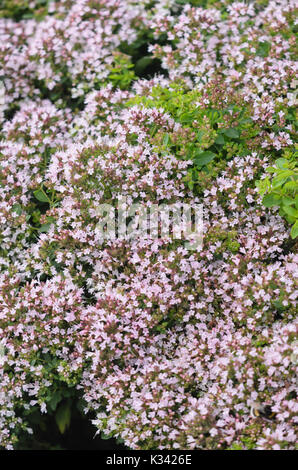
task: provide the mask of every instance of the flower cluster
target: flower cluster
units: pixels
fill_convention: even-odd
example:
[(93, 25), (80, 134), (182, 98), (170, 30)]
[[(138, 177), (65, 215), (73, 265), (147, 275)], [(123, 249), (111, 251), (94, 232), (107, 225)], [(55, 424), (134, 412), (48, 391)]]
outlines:
[[(0, 18), (0, 64), (5, 94), (0, 147), (0, 448), (21, 448), (20, 435), (32, 432), (30, 419), (32, 412), (55, 413), (66, 396), (81, 396), (98, 432), (120, 439), (130, 449), (295, 449), (297, 417), (297, 269), (296, 240), (290, 237), (290, 225), (275, 206), (265, 208), (255, 183), (265, 178), (266, 170), (278, 157), (293, 155), (295, 135), (293, 84), (295, 70), (293, 37), (295, 6), (294, 1), (218, 2), (211, 7), (191, 5), (195, 2), (113, 0), (45, 1), (40, 16), (34, 14), (36, 1), (28, 3), (29, 19), (13, 0), (14, 13)], [(195, 203), (204, 205), (203, 250), (189, 250), (184, 240), (164, 237), (102, 239), (98, 229), (98, 205), (107, 204), (117, 207), (120, 201), (126, 208), (140, 202), (149, 210), (158, 204)], [(138, 78), (132, 70), (146, 41), (146, 50), (162, 62), (159, 74)], [(287, 188), (295, 204), (298, 211), (297, 198), (292, 185)]]

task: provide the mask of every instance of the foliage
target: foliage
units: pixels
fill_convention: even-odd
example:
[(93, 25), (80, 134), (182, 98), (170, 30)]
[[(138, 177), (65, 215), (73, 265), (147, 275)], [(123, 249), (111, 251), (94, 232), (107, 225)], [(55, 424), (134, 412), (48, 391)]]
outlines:
[(150, 96), (136, 96), (128, 101), (126, 106), (141, 105), (149, 109), (156, 108), (166, 112), (177, 122), (182, 126), (178, 134), (176, 130), (171, 133), (156, 133), (156, 129), (152, 126), (151, 136), (154, 143), (164, 152), (172, 152), (180, 158), (193, 161), (193, 166), (188, 172), (186, 179), (188, 186), (191, 190), (200, 190), (200, 170), (214, 173), (216, 163), (223, 167), (223, 160), (229, 160), (236, 151), (238, 155), (246, 155), (253, 146), (253, 138), (259, 134), (261, 128), (251, 120), (251, 113), (249, 107), (243, 102), (242, 106), (238, 103), (233, 102), (233, 97), (224, 105), (215, 101), (211, 101), (208, 106), (202, 106), (202, 93), (197, 90), (189, 90), (183, 81), (172, 82), (168, 88), (158, 86), (152, 89)]
[(275, 166), (268, 167), (267, 172), (272, 176), (267, 176), (258, 183), (259, 192), (263, 196), (263, 203), (265, 207), (271, 207), (278, 206), (280, 209), (280, 215), (286, 218), (288, 222), (292, 225), (291, 234), (292, 238), (296, 238), (298, 235), (298, 177), (297, 152), (292, 154), (287, 158), (280, 158), (275, 161)]
[(17, 21), (21, 19), (29, 19), (34, 17), (38, 20), (43, 18), (47, 12), (47, 5), (49, 2), (49, 0), (0, 0), (0, 17), (11, 18)]

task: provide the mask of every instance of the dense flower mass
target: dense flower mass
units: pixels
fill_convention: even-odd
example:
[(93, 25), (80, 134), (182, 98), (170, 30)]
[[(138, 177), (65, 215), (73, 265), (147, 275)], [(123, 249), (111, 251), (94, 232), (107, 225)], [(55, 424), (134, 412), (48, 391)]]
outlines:
[[(52, 0), (23, 2), (6, 0), (0, 16), (1, 119), (0, 175), (0, 448), (20, 448), (23, 434), (32, 433), (31, 418), (36, 411), (55, 414), (64, 407), (64, 397), (80, 397), (96, 431), (117, 439), (130, 449), (295, 449), (297, 417), (297, 281), (298, 265), (296, 227), (298, 219), (296, 125), (295, 118), (296, 92), (295, 34), (297, 7), (295, 0), (217, 1)], [(202, 203), (204, 218), (202, 250), (189, 250), (184, 240), (164, 237), (102, 239), (98, 227), (98, 205), (109, 204), (115, 207), (120, 200), (128, 207), (142, 202), (149, 210), (157, 204)], [(56, 419), (63, 433), (68, 417)]]

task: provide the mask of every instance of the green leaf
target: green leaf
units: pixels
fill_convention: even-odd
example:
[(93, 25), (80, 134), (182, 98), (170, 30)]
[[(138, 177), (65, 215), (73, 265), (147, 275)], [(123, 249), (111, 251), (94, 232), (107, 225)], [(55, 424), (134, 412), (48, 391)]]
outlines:
[(41, 189), (37, 189), (39, 190), (34, 191), (34, 194), (35, 198), (41, 202), (45, 202), (49, 203), (51, 202), (47, 195)]
[(270, 173), (276, 173), (277, 171), (276, 167), (267, 167), (267, 170), (266, 171)]
[(252, 118), (248, 118), (250, 117), (244, 119), (240, 119), (242, 120), (240, 121), (241, 125), (250, 124), (254, 123), (253, 122)]
[(283, 158), (280, 158), (276, 160), (275, 163), (277, 167), (277, 168), (282, 169), (284, 169), (288, 167), (288, 160), (287, 160)]
[(51, 216), (50, 216), (46, 218), (46, 223), (40, 226), (42, 227), (39, 228), (39, 232), (41, 232), (45, 233), (49, 231), (51, 225), (55, 222), (55, 218)]
[(196, 156), (194, 161), (197, 166), (200, 167), (201, 167), (211, 162), (216, 156), (216, 154), (210, 151), (207, 151), (203, 152), (197, 156)]
[(193, 113), (186, 112), (188, 113), (183, 113), (179, 118), (180, 122), (186, 124), (191, 123), (193, 120)]
[(290, 181), (286, 183), (285, 182), (284, 188), (285, 190), (296, 191), (297, 191), (297, 182), (295, 181)]
[(269, 208), (270, 207), (276, 206), (279, 205), (280, 201), (281, 201), (281, 197), (279, 195), (272, 193), (269, 194), (265, 196), (264, 195), (263, 202), (262, 200), (264, 206)]
[(230, 138), (238, 138), (239, 136), (239, 131), (237, 129), (233, 128), (228, 128), (230, 129), (225, 129), (224, 132), (225, 135)]
[(260, 42), (256, 51), (256, 55), (257, 55), (264, 58), (265, 57), (267, 57), (269, 53), (271, 48), (271, 44), (269, 42), (265, 41), (264, 42)]
[(296, 218), (298, 218), (298, 210), (297, 210), (292, 207), (288, 206), (283, 206), (283, 210), (290, 216)]
[(152, 56), (144, 56), (137, 61), (135, 67), (135, 73), (138, 75), (142, 74), (142, 73), (153, 61), (154, 60)]
[(223, 136), (221, 135), (217, 135), (215, 142), (216, 144), (220, 145), (224, 145), (225, 141)]
[(279, 175), (274, 178), (272, 182), (272, 186), (273, 188), (277, 188), (284, 185), (287, 181), (288, 180), (290, 175), (286, 173), (290, 173), (288, 172), (284, 172), (283, 170), (282, 174)]
[(193, 181), (189, 181), (187, 184), (189, 189), (192, 191), (194, 187), (194, 182)]
[(55, 415), (55, 420), (59, 430), (61, 434), (64, 434), (65, 430), (70, 426), (71, 418), (71, 412), (70, 407), (68, 402), (59, 406)]
[(201, 142), (203, 135), (204, 137), (204, 132), (201, 130), (197, 130), (196, 133), (196, 137), (197, 141)]
[(41, 227), (39, 228), (39, 232), (46, 233), (49, 231), (50, 227), (53, 224), (49, 223), (48, 223), (41, 225)]
[(168, 133), (167, 132), (164, 136), (163, 141), (163, 145), (166, 146), (167, 146), (170, 140), (170, 137)]
[(21, 215), (22, 213), (22, 208), (20, 204), (14, 204), (12, 208), (12, 211), (16, 213), (17, 215)]
[(51, 411), (55, 411), (59, 402), (61, 401), (62, 396), (61, 391), (58, 390), (53, 393), (53, 394), (50, 401), (49, 402), (49, 407), (53, 410)]
[(291, 236), (294, 240), (298, 235), (298, 219), (293, 226), (291, 230)]
[(282, 202), (284, 206), (290, 206), (294, 204), (295, 203), (295, 199), (291, 198), (287, 196), (283, 196), (282, 198)]

